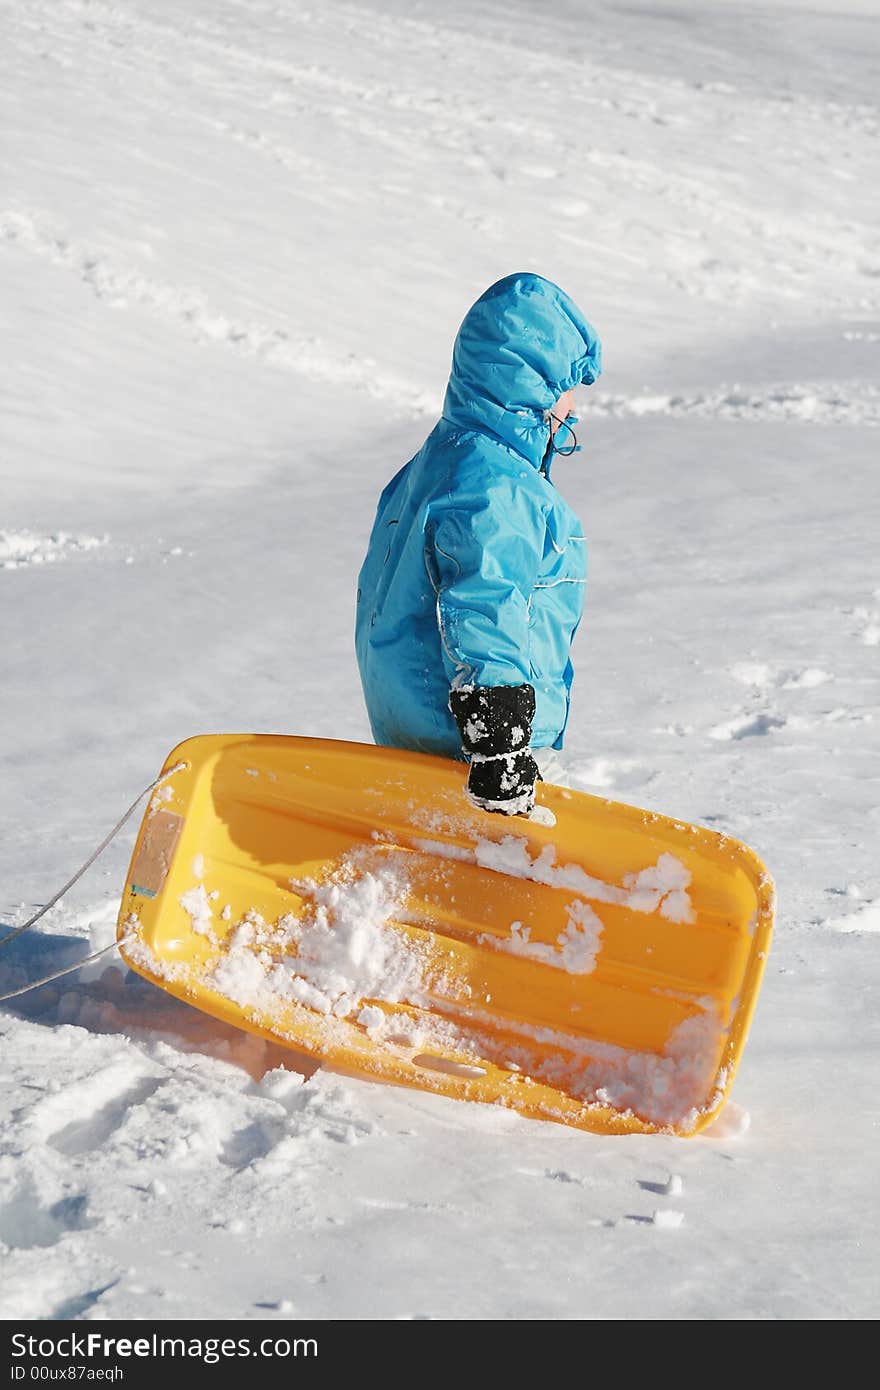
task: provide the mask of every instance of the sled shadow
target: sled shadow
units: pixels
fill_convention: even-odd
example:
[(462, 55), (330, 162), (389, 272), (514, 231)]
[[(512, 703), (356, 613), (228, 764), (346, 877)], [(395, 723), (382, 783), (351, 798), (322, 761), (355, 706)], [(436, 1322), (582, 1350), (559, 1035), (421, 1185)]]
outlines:
[[(119, 956), (111, 954), (75, 973), (0, 1005), (1, 1012), (46, 1027), (74, 1025), (96, 1034), (119, 1035), (147, 1044), (162, 1041), (183, 1052), (198, 1052), (238, 1067), (258, 1083), (268, 1071), (283, 1067), (308, 1079), (320, 1068), (320, 1063), (303, 1053), (264, 1040), (203, 1013), (129, 970)], [(17, 988), (54, 971), (67, 968), (84, 959), (94, 947), (84, 938), (36, 933), (22, 936), (0, 952), (0, 993)]]

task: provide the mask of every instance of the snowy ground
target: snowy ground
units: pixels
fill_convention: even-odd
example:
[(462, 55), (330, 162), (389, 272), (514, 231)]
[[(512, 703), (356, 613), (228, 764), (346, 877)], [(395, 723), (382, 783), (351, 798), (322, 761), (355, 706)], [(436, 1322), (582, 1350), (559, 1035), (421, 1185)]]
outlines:
[[(489, 1109), (341, 1078), (214, 1023), (110, 963), (2, 1008), (5, 1125), (0, 1166), (1, 1314), (7, 1318), (856, 1318), (876, 1315), (878, 1285), (876, 976), (880, 934), (880, 567), (877, 563), (880, 298), (876, 4), (480, 0), (301, 5), (253, 0), (2, 0), (0, 291), (4, 308), (2, 401), (0, 914), (20, 922), (78, 865), (180, 739), (197, 732), (249, 729), (367, 739), (352, 646), (354, 584), (379, 488), (422, 441), (442, 393), (454, 331), (468, 305), (495, 277), (528, 267), (561, 282), (600, 328), (607, 373), (583, 401), (583, 455), (557, 466), (556, 481), (585, 520), (592, 567), (567, 755), (582, 787), (726, 830), (755, 846), (778, 880), (781, 911), (758, 1012), (726, 1116), (751, 1115), (749, 1130), (690, 1139), (601, 1138)], [(110, 940), (133, 834), (127, 834), (71, 895), (0, 959), (7, 988)]]

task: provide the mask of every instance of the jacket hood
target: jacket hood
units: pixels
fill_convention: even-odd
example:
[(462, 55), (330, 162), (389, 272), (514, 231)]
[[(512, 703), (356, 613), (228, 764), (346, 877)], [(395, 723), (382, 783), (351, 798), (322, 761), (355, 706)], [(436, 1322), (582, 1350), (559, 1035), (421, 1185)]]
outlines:
[(601, 346), (597, 333), (568, 295), (552, 282), (532, 273), (510, 275), (489, 287), (468, 312), (460, 328), (454, 345), (452, 369), (444, 402), (443, 417), (459, 429), (473, 429), (492, 434), (538, 468), (545, 455), (550, 434), (545, 412), (571, 387), (595, 382), (601, 371)]

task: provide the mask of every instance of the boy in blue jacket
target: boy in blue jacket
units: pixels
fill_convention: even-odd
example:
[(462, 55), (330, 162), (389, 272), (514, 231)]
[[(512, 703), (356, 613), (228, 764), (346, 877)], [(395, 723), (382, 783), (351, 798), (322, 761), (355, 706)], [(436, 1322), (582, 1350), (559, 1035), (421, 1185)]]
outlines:
[(549, 479), (552, 456), (574, 452), (573, 388), (594, 382), (601, 371), (601, 346), (594, 329), (563, 290), (538, 275), (513, 274), (491, 286), (470, 309), (459, 330), (441, 418), (419, 451), (384, 488), (359, 579), (355, 646), (371, 726), (376, 743), (469, 760), (468, 793), (477, 806), (507, 815), (531, 812), (536, 779), (564, 742), (573, 673), (569, 649), (583, 611), (587, 546), (579, 520)]

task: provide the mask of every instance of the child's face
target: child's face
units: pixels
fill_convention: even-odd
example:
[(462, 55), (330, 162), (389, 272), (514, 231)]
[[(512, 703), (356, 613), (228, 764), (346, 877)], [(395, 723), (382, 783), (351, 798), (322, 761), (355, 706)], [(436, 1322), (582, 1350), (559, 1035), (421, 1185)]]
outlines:
[(552, 409), (552, 414), (550, 422), (550, 433), (552, 438), (559, 427), (560, 422), (564, 422), (568, 414), (573, 411), (575, 394), (574, 389), (570, 389), (561, 395)]

